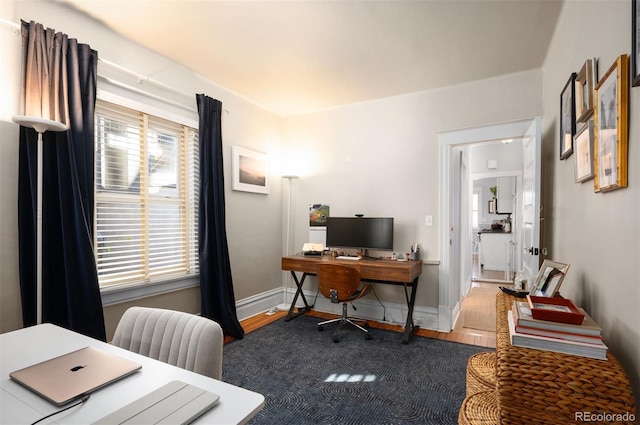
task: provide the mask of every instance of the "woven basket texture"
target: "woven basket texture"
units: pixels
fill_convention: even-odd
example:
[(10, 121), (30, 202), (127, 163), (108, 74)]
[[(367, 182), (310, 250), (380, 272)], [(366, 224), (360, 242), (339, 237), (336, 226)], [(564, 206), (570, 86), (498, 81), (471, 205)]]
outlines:
[(466, 376), (466, 396), (468, 397), (478, 392), (494, 390), (496, 389), (496, 352), (483, 352), (471, 356), (468, 362)]
[(498, 417), (497, 394), (495, 390), (479, 392), (465, 398), (461, 407), (458, 420), (460, 425), (493, 425), (498, 424)]
[[(516, 298), (503, 293), (498, 293), (496, 306), (497, 310), (497, 354), (496, 369), (500, 424), (565, 424), (578, 423), (575, 416), (579, 412), (617, 414), (637, 417), (635, 402), (631, 385), (628, 377), (618, 361), (609, 351), (607, 355), (607, 361), (534, 349), (514, 347), (510, 342), (507, 314)], [(634, 422), (614, 422), (631, 424)]]

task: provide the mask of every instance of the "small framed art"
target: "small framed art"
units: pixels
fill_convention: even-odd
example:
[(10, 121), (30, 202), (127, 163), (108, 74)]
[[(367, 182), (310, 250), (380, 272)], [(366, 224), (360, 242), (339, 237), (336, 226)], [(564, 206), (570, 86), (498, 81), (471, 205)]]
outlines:
[(629, 90), (628, 55), (624, 54), (617, 58), (615, 62), (603, 76), (595, 89), (594, 96), (594, 188), (595, 192), (608, 191), (627, 186), (628, 146), (628, 94)]
[(640, 86), (640, 0), (632, 0), (632, 56), (631, 60), (632, 64), (632, 86)]
[(555, 296), (558, 292), (566, 274), (568, 272), (570, 265), (549, 260), (544, 260), (542, 265), (539, 270), (535, 280), (529, 291), (530, 294), (536, 296), (551, 297)]
[(233, 175), (232, 184), (232, 189), (238, 191), (244, 191), (265, 194), (269, 194), (269, 164), (267, 155), (237, 146), (232, 146), (232, 171)]
[(587, 59), (579, 72), (577, 73), (575, 81), (575, 93), (576, 115), (576, 122), (586, 122), (593, 113), (593, 92), (595, 84), (597, 72), (597, 59)]
[(564, 87), (561, 94), (560, 111), (560, 159), (563, 160), (569, 157), (573, 152), (573, 138), (575, 134), (575, 83), (576, 73), (572, 73), (568, 81)]
[(594, 121), (589, 119), (577, 132), (574, 138), (574, 158), (575, 180), (577, 183), (586, 181), (594, 177), (593, 156), (594, 130)]

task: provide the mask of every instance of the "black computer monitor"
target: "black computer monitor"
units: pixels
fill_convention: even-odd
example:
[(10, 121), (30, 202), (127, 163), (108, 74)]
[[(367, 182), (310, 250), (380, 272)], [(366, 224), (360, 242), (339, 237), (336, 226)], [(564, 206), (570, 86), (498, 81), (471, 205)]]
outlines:
[(385, 217), (328, 217), (326, 224), (326, 246), (334, 248), (345, 248), (368, 249), (393, 251), (393, 218)]

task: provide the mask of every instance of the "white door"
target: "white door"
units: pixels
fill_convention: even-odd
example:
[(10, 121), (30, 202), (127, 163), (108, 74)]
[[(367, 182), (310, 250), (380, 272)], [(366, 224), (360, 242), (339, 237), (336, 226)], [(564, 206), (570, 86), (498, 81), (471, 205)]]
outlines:
[[(447, 332), (451, 330), (460, 305), (460, 259), (455, 257), (459, 255), (460, 232), (458, 211), (460, 207), (459, 198), (459, 178), (459, 157), (454, 152), (456, 148), (466, 144), (517, 138), (529, 135), (533, 143), (533, 159), (528, 160), (529, 172), (535, 177), (529, 177), (532, 192), (528, 199), (532, 200), (529, 211), (531, 215), (527, 248), (534, 245), (539, 251), (539, 198), (540, 182), (539, 169), (540, 165), (541, 129), (540, 118), (496, 124), (438, 133), (440, 148), (440, 168), (442, 189), (440, 193), (440, 250), (439, 285), (438, 330)], [(532, 251), (533, 259), (527, 256), (528, 268), (537, 271), (538, 251)], [(521, 237), (518, 241), (521, 247), (525, 246)]]
[(531, 124), (523, 138), (523, 210), (521, 216), (522, 220), (519, 246), (522, 250), (522, 260), (523, 270), (526, 275), (532, 277), (536, 275), (539, 268), (540, 242), (540, 198), (541, 134), (541, 118), (536, 118)]
[[(453, 282), (461, 282), (461, 268), (462, 260), (460, 256), (461, 213), (460, 202), (462, 195), (462, 183), (460, 178), (456, 178), (454, 182), (452, 201), (454, 205), (459, 206), (452, 208), (452, 217), (450, 229), (450, 247), (451, 269), (451, 278)], [(454, 148), (454, 155), (453, 174), (461, 177), (463, 164), (462, 159), (462, 151), (458, 148)], [(461, 298), (460, 286), (456, 286), (453, 291), (452, 296), (457, 299)]]

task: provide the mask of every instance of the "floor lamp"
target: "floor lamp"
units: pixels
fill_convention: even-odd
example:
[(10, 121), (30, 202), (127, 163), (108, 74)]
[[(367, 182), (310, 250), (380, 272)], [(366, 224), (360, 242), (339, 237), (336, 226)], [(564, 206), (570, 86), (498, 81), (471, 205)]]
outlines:
[(66, 125), (59, 122), (43, 118), (32, 116), (13, 116), (13, 121), (22, 126), (35, 129), (38, 134), (37, 155), (37, 210), (36, 233), (36, 247), (37, 251), (36, 256), (36, 304), (37, 324), (42, 324), (42, 211), (43, 161), (43, 133), (47, 131), (63, 131), (67, 129)]
[[(290, 255), (289, 249), (290, 247), (290, 239), (291, 217), (292, 191), (292, 180), (298, 179), (298, 176), (292, 175), (284, 175), (283, 178), (288, 180), (288, 199), (287, 214), (286, 227), (287, 225), (286, 234), (286, 244), (285, 242), (286, 250), (285, 255)], [(278, 304), (276, 308), (281, 311), (288, 311), (291, 305), (287, 303), (288, 284), (287, 286), (288, 276), (285, 280), (284, 290), (284, 303)]]

